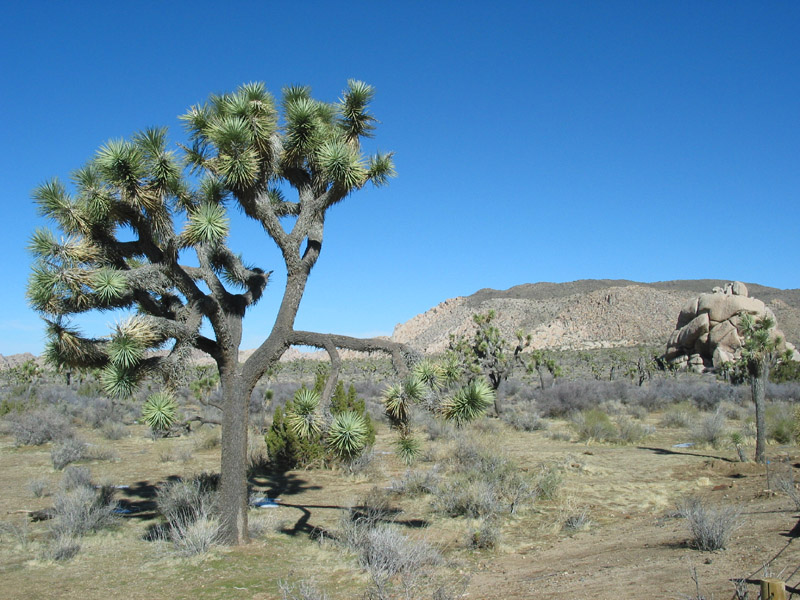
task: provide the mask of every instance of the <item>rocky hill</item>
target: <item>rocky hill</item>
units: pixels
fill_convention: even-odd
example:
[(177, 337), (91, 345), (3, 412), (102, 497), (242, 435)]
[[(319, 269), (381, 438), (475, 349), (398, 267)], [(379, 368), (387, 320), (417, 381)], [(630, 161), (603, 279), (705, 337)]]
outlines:
[[(541, 283), (520, 285), (505, 290), (483, 289), (469, 296), (449, 299), (404, 323), (397, 324), (391, 339), (408, 344), (422, 352), (438, 353), (447, 348), (450, 334), (467, 334), (472, 328), (472, 315), (494, 309), (497, 313), (497, 324), (509, 340), (519, 328), (533, 335), (532, 347), (571, 350), (631, 346), (642, 344), (664, 346), (675, 328), (680, 311), (687, 301), (718, 286), (723, 287), (728, 281), (707, 279), (643, 283), (624, 280), (582, 280), (565, 283)], [(763, 301), (774, 313), (788, 341), (800, 348), (800, 289), (783, 290), (747, 283), (750, 295)], [(303, 353), (291, 348), (281, 360), (291, 360), (299, 358), (327, 359), (325, 352)], [(34, 357), (27, 354), (0, 357), (0, 369), (14, 366)], [(197, 363), (211, 363), (209, 358), (197, 352)], [(342, 357), (355, 357), (355, 353), (343, 352)], [(246, 351), (241, 356), (244, 360), (252, 351)]]
[[(550, 283), (524, 284), (505, 290), (483, 289), (470, 296), (450, 299), (395, 327), (392, 340), (406, 343), (423, 352), (442, 352), (447, 346), (450, 334), (460, 335), (470, 331), (472, 314), (495, 309), (499, 327), (506, 337), (512, 339), (515, 331), (521, 329), (533, 335), (532, 347), (573, 350), (640, 345), (665, 345), (676, 324), (681, 309), (689, 299), (729, 282), (721, 280), (694, 280), (642, 283), (624, 280), (582, 280), (560, 284)], [(783, 290), (747, 283), (751, 296), (761, 299), (772, 309), (788, 340), (796, 345), (800, 339), (800, 290)]]

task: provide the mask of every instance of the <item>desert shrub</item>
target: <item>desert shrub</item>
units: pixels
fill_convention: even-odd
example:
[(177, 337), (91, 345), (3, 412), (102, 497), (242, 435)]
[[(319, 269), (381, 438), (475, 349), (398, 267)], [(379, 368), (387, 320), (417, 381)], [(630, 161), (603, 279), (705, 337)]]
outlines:
[(794, 438), (794, 417), (792, 407), (788, 404), (782, 403), (773, 403), (767, 406), (766, 411), (765, 418), (767, 426), (767, 438), (775, 441), (780, 444), (788, 444), (792, 442)]
[(6, 427), (18, 446), (27, 445), (41, 445), (47, 442), (64, 440), (72, 436), (72, 430), (67, 417), (51, 408), (46, 408), (17, 414), (13, 413), (6, 416)]
[(428, 569), (441, 563), (442, 559), (438, 551), (424, 541), (410, 539), (391, 526), (383, 525), (369, 530), (364, 537), (358, 550), (360, 563), (370, 575), (373, 587), (372, 593), (379, 598), (391, 598), (391, 588), (396, 584), (401, 590), (413, 592), (411, 597), (419, 597), (414, 591), (419, 589), (424, 583)]
[(697, 417), (698, 411), (691, 403), (684, 401), (670, 406), (664, 414), (661, 420), (661, 426), (672, 428), (688, 428), (693, 424)]
[(29, 482), (28, 487), (31, 493), (34, 497), (39, 498), (49, 495), (49, 483), (46, 479), (42, 478), (34, 478)]
[(791, 467), (788, 476), (783, 474), (776, 476), (773, 480), (775, 489), (786, 495), (793, 503), (796, 510), (800, 510), (800, 492), (792, 476)]
[(77, 535), (63, 534), (51, 538), (43, 553), (44, 558), (49, 560), (62, 561), (69, 560), (78, 554), (81, 548), (80, 539)]
[(571, 416), (572, 425), (575, 430), (579, 440), (584, 441), (611, 441), (616, 437), (617, 431), (614, 425), (607, 414), (601, 410), (597, 409), (593, 409), (576, 413)]
[(741, 508), (734, 506), (728, 506), (710, 507), (698, 498), (692, 497), (684, 501), (679, 508), (680, 515), (686, 519), (690, 534), (690, 544), (697, 549), (704, 551), (711, 551), (724, 549), (733, 533), (741, 525)]
[(92, 488), (93, 486), (90, 469), (86, 467), (70, 466), (64, 470), (59, 486), (61, 490), (68, 491), (82, 487)]
[(216, 501), (216, 488), (217, 482), (214, 476), (202, 475), (191, 479), (169, 481), (159, 487), (156, 497), (156, 506), (170, 527), (176, 527), (192, 523), (205, 516), (212, 514)]
[(562, 524), (562, 529), (565, 531), (572, 532), (586, 529), (590, 526), (591, 522), (587, 508), (583, 508), (567, 515)]
[(477, 480), (463, 476), (459, 476), (440, 485), (434, 497), (433, 506), (436, 511), (451, 517), (466, 516), (474, 518), (493, 515), (500, 511), (497, 489), (490, 482), (483, 480)]
[(540, 417), (536, 412), (523, 410), (516, 408), (502, 413), (501, 417), (503, 421), (516, 430), (529, 432), (531, 431), (546, 430), (550, 425)]
[(717, 448), (725, 438), (726, 430), (726, 422), (725, 417), (722, 411), (718, 410), (713, 413), (704, 416), (695, 422), (695, 426), (692, 429), (692, 438), (696, 444), (707, 444)]
[(643, 425), (639, 423), (623, 417), (618, 420), (616, 425), (617, 431), (615, 441), (622, 444), (632, 444), (637, 443), (653, 433), (652, 427)]
[(26, 515), (17, 522), (9, 521), (0, 521), (0, 543), (6, 544), (8, 548), (12, 544), (16, 544), (23, 548), (27, 547), (30, 541), (30, 529), (28, 516)]
[(471, 548), (480, 549), (494, 549), (499, 543), (501, 535), (500, 528), (495, 518), (486, 518), (479, 521), (477, 525), (468, 529), (467, 540), (467, 546)]
[(217, 518), (203, 512), (191, 521), (178, 521), (169, 525), (169, 537), (175, 553), (181, 556), (192, 556), (206, 553), (220, 540), (220, 526)]
[(270, 460), (265, 442), (259, 431), (251, 427), (248, 435), (247, 448), (248, 464), (247, 462), (248, 477), (261, 472), (268, 470), (270, 466)]
[(85, 486), (81, 486), (68, 490), (60, 491), (54, 498), (54, 505), (50, 511), (52, 518), (49, 522), (50, 535), (55, 539), (62, 537), (77, 537), (89, 532), (109, 527), (115, 525), (117, 521), (115, 511), (117, 507), (116, 503), (113, 499), (113, 489), (105, 487), (98, 489)]
[(442, 482), (442, 477), (438, 469), (435, 465), (434, 468), (425, 471), (414, 469), (407, 470), (401, 479), (392, 481), (390, 487), (393, 492), (407, 495), (411, 497), (417, 496), (423, 494), (432, 494), (438, 489)]
[(458, 439), (451, 458), (453, 474), (450, 478), (442, 481), (435, 490), (433, 503), (435, 511), (451, 516), (460, 516), (481, 517), (495, 514), (505, 509), (513, 513), (536, 497), (535, 483), (529, 480), (513, 462), (506, 457), (495, 454), (486, 448), (480, 446), (462, 436)]
[(557, 496), (563, 481), (563, 477), (560, 469), (555, 464), (544, 464), (539, 467), (538, 473), (535, 479), (535, 496), (544, 500), (552, 500)]
[(282, 596), (282, 600), (327, 600), (328, 596), (325, 592), (320, 590), (312, 583), (308, 581), (301, 581), (296, 583), (292, 583), (284, 581), (279, 581), (278, 586)]
[(193, 458), (193, 451), (191, 447), (185, 446), (171, 446), (164, 449), (159, 453), (159, 460), (164, 463), (173, 462), (180, 462), (185, 463), (190, 462)]
[(102, 425), (101, 430), (102, 434), (107, 440), (116, 441), (128, 436), (128, 431), (126, 426), (122, 423), (115, 421), (109, 421)]
[(642, 421), (646, 419), (649, 415), (649, 411), (645, 406), (639, 405), (635, 405), (627, 407), (627, 414), (636, 419)]
[(439, 418), (426, 411), (416, 411), (411, 414), (411, 419), (414, 429), (419, 429), (424, 431), (430, 441), (434, 441), (442, 439), (452, 439), (456, 434), (456, 427), (452, 422)]
[(371, 448), (352, 459), (347, 462), (347, 468), (350, 473), (354, 475), (369, 475), (377, 472), (377, 456), (374, 450)]
[(575, 412), (587, 410), (607, 399), (603, 382), (584, 380), (576, 381), (563, 381), (548, 389), (540, 391), (536, 404), (544, 417), (563, 417)]
[[(204, 428), (196, 433), (193, 440), (193, 443), (195, 450), (202, 451), (210, 450), (219, 447), (221, 442), (220, 433), (219, 428)], [(248, 436), (248, 441), (251, 436)]]
[(83, 459), (87, 456), (87, 444), (81, 440), (74, 438), (69, 438), (55, 444), (51, 450), (51, 458), (53, 465), (56, 470), (61, 470), (68, 465)]

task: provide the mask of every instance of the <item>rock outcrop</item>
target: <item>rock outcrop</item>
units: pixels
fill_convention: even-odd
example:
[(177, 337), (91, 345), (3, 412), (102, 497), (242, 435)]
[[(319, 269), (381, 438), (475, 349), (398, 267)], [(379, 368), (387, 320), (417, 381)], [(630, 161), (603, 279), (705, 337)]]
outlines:
[[(665, 357), (672, 364), (698, 372), (719, 368), (725, 363), (733, 362), (741, 356), (742, 339), (740, 326), (742, 315), (748, 314), (758, 317), (768, 316), (775, 322), (775, 313), (762, 301), (748, 296), (747, 286), (740, 282), (733, 282), (721, 287), (715, 287), (711, 293), (703, 293), (688, 302), (680, 311), (676, 327), (668, 339)], [(772, 335), (780, 339), (778, 347), (779, 352), (792, 351), (795, 360), (800, 360), (800, 355), (781, 331), (775, 328)]]

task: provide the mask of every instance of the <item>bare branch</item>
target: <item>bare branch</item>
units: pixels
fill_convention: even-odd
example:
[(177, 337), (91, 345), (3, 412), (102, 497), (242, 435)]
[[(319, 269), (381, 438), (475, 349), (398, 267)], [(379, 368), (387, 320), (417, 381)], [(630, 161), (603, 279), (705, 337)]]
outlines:
[(381, 338), (358, 338), (335, 334), (327, 334), (304, 331), (293, 331), (288, 336), (288, 342), (292, 345), (305, 345), (325, 349), (329, 346), (363, 352), (381, 351), (390, 355), (396, 372), (401, 377), (407, 376), (409, 372), (409, 362), (418, 357), (419, 353), (406, 345)]

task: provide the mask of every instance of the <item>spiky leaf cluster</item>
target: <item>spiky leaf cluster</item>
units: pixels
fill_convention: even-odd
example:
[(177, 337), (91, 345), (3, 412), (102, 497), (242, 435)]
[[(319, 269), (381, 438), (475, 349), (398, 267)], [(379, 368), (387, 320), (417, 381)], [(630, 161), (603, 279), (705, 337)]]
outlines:
[(318, 435), (321, 431), (321, 419), (317, 410), (320, 402), (320, 394), (314, 390), (302, 386), (295, 394), (293, 408), (286, 414), (286, 423), (290, 427), (294, 434), (301, 438), (307, 439), (313, 436)]
[(161, 391), (153, 394), (148, 397), (142, 409), (142, 415), (145, 421), (153, 431), (157, 431), (161, 432), (168, 431), (175, 421), (178, 407), (175, 399), (173, 395), (166, 391)]
[(495, 392), (483, 378), (473, 380), (459, 390), (443, 404), (441, 411), (444, 418), (455, 422), (458, 427), (477, 419), (485, 413), (494, 400)]
[(412, 375), (406, 378), (402, 383), (391, 385), (384, 390), (382, 397), (384, 404), (385, 412), (393, 427), (403, 430), (407, 428), (410, 414), (411, 405), (420, 402), (424, 396), (424, 387), (418, 378)]
[(420, 454), (422, 449), (422, 445), (418, 438), (414, 437), (410, 433), (401, 435), (396, 441), (395, 444), (396, 452), (400, 459), (408, 466), (412, 465), (416, 461)]
[(353, 411), (345, 411), (335, 415), (327, 433), (329, 449), (340, 458), (347, 460), (351, 459), (361, 453), (365, 448), (367, 437), (367, 425), (363, 416)]
[(769, 316), (756, 317), (746, 313), (741, 316), (740, 325), (742, 340), (742, 361), (748, 373), (752, 376), (759, 377), (766, 362), (772, 363), (778, 359), (777, 350), (782, 340), (775, 332), (775, 320)]

